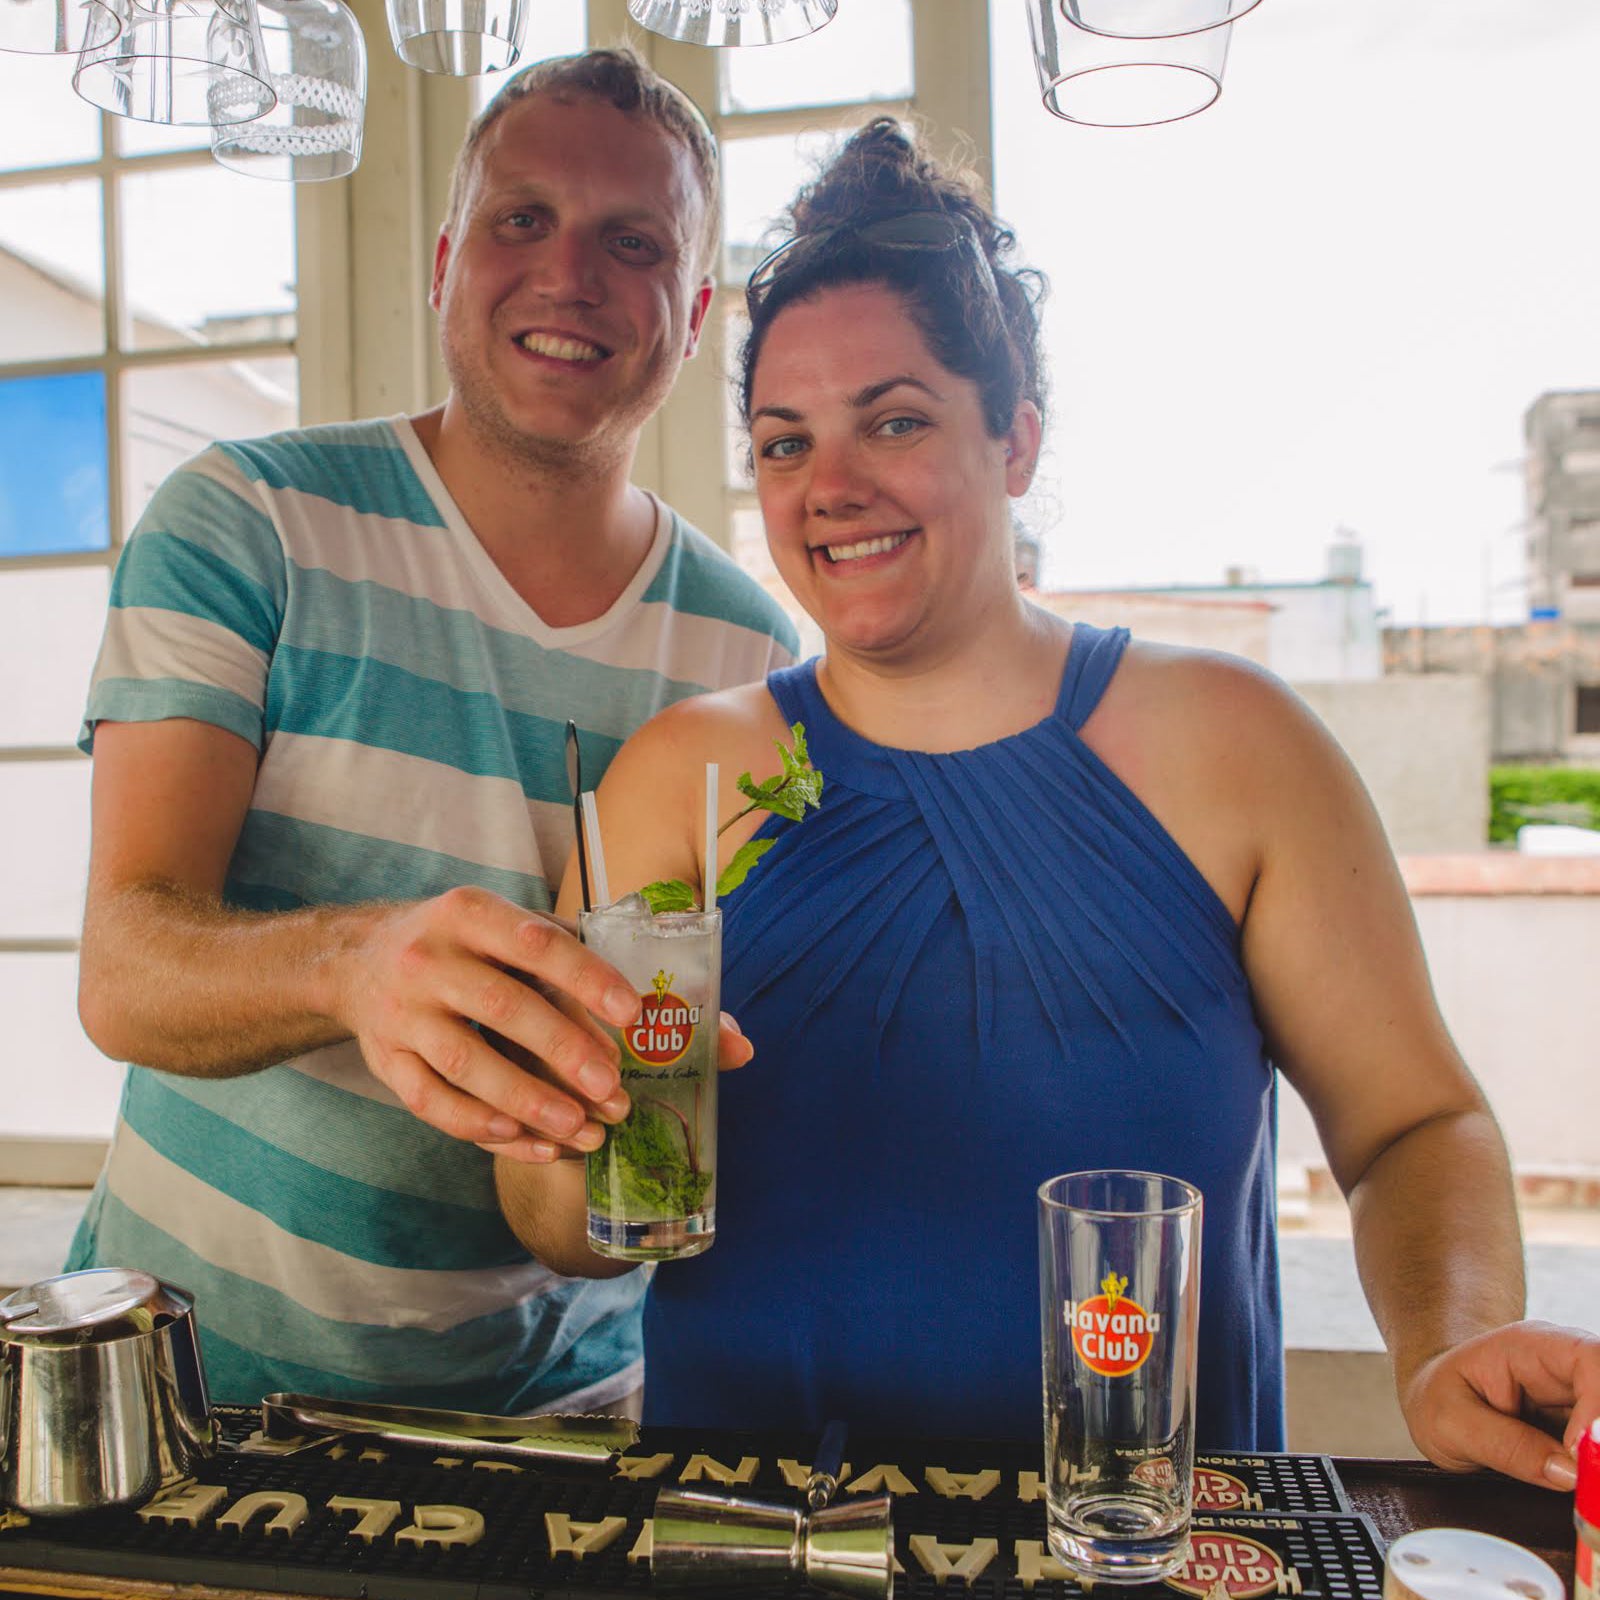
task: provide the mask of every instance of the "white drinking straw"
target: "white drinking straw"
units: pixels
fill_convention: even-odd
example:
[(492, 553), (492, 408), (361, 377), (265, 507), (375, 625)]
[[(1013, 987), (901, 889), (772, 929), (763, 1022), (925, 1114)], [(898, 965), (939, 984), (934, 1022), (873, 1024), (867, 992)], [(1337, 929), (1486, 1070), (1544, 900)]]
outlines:
[(593, 900), (596, 908), (605, 907), (611, 903), (595, 797), (593, 791), (584, 791), (579, 800), (584, 823)]
[(719, 768), (717, 763), (706, 763), (706, 776), (705, 851), (704, 866), (705, 880), (703, 897), (705, 911), (714, 911), (717, 905), (718, 839), (717, 808)]

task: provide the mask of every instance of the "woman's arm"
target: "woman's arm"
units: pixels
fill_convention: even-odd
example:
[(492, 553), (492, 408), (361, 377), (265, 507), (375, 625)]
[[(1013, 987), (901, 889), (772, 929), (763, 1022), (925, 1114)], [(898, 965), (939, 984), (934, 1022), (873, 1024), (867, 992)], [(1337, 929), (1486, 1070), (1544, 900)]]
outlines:
[[(719, 768), (718, 818), (730, 817), (746, 804), (736, 787), (739, 773), (749, 769), (761, 775), (778, 764), (769, 739), (787, 732), (764, 686), (754, 685), (681, 703), (651, 720), (624, 744), (595, 793), (610, 895), (614, 900), (655, 880), (677, 878), (702, 891), (706, 762), (715, 760)], [(544, 1141), (532, 1162), (496, 1158), (496, 1185), (503, 1216), (521, 1242), (545, 1264), (567, 1276), (608, 1277), (631, 1269), (629, 1263), (596, 1254), (588, 1248), (583, 1161)], [(722, 1068), (743, 1065), (752, 1052), (730, 1019), (724, 1018), (719, 1039)], [(568, 865), (557, 907), (559, 915), (574, 919), (582, 905), (576, 855)], [(724, 861), (761, 823), (758, 815), (743, 820), (719, 840), (719, 860)]]
[(1435, 1002), (1408, 897), (1374, 809), (1347, 758), (1313, 716), (1288, 691), (1259, 675), (1236, 669), (1221, 685), (1227, 727), (1243, 743), (1237, 768), (1240, 799), (1260, 841), (1259, 864), (1242, 924), (1242, 953), (1274, 1060), (1311, 1110), (1335, 1177), (1349, 1199), (1356, 1257), (1364, 1289), (1392, 1358), (1402, 1411), (1420, 1449), (1444, 1466), (1490, 1465), (1527, 1480), (1560, 1486), (1571, 1479), (1552, 1440), (1517, 1415), (1531, 1392), (1513, 1373), (1550, 1369), (1540, 1400), (1600, 1407), (1600, 1361), (1581, 1335), (1519, 1323), (1524, 1307), (1523, 1258), (1508, 1155), (1497, 1122), (1447, 1032)]

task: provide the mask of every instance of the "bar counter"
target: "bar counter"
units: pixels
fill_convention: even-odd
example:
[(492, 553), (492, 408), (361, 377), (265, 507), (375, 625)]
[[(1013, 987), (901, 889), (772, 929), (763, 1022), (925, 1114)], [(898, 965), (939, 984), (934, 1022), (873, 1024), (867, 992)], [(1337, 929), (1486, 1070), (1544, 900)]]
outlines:
[[(221, 1600), (290, 1595), (328, 1600), (618, 1600), (650, 1594), (650, 1517), (658, 1487), (680, 1482), (793, 1505), (809, 1470), (812, 1436), (650, 1428), (623, 1457), (577, 1470), (446, 1457), (433, 1447), (372, 1448), (376, 1441), (347, 1436), (307, 1451), (254, 1453), (253, 1412), (219, 1407), (227, 1447), (191, 1480), (143, 1508), (66, 1521), (0, 1515), (0, 1593), (72, 1600)], [(1197, 1463), (1195, 1532), (1189, 1565), (1165, 1583), (1133, 1587), (1127, 1600), (1381, 1599), (1383, 1547), (1412, 1529), (1451, 1526), (1497, 1535), (1541, 1556), (1571, 1591), (1575, 1549), (1571, 1497), (1486, 1474), (1456, 1475), (1413, 1460), (1203, 1454)], [(899, 1600), (1080, 1600), (1083, 1592), (1048, 1556), (1038, 1444), (1021, 1441), (862, 1437), (851, 1439), (841, 1480), (847, 1491), (893, 1495)], [(795, 1600), (818, 1593), (767, 1580), (720, 1591), (734, 1600)]]

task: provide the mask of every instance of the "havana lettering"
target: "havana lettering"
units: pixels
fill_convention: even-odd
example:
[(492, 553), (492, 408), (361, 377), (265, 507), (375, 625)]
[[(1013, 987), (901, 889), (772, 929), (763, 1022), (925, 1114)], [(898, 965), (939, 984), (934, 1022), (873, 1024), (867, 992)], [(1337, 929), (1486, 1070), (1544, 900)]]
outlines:
[[(804, 1491), (807, 1486), (813, 1467), (801, 1464), (790, 1458), (778, 1458), (776, 1464), (787, 1486), (793, 1489)], [(849, 1477), (852, 1467), (846, 1462), (841, 1465), (836, 1479), (843, 1484)]]
[(1063, 1319), (1066, 1326), (1082, 1330), (1085, 1334), (1096, 1333), (1103, 1335), (1143, 1335), (1160, 1332), (1162, 1315), (1158, 1312), (1145, 1312), (1135, 1307), (1126, 1311), (1103, 1311), (1095, 1309), (1092, 1304), (1068, 1301), (1063, 1310)]
[(1017, 1540), (1013, 1546), (1018, 1578), (1024, 1590), (1030, 1593), (1039, 1581), (1075, 1582), (1072, 1573), (1055, 1558), (1047, 1553), (1043, 1542), (1036, 1540)]
[(945, 1498), (966, 1498), (980, 1501), (1000, 1486), (1000, 1473), (993, 1468), (976, 1473), (953, 1473), (943, 1468), (930, 1466), (925, 1471), (926, 1481), (935, 1492)]
[(646, 1519), (643, 1523), (640, 1533), (634, 1544), (628, 1552), (627, 1559), (630, 1563), (649, 1562), (653, 1553), (653, 1519)]
[(1018, 1474), (1017, 1498), (1020, 1503), (1027, 1504), (1043, 1500), (1047, 1497), (1041, 1473), (1031, 1471), (1023, 1471)]
[(551, 1555), (569, 1554), (580, 1562), (587, 1554), (602, 1552), (626, 1529), (627, 1521), (625, 1517), (611, 1516), (594, 1523), (574, 1521), (568, 1514), (547, 1512), (544, 1520)]
[(641, 1481), (657, 1478), (674, 1460), (672, 1453), (665, 1452), (637, 1458), (619, 1457), (615, 1464), (615, 1476), (628, 1481)]
[(953, 1576), (970, 1586), (998, 1555), (998, 1541), (993, 1537), (976, 1539), (967, 1544), (942, 1544), (931, 1535), (915, 1534), (909, 1537), (909, 1551), (925, 1571), (941, 1583)]
[(705, 1479), (724, 1485), (747, 1485), (753, 1480), (760, 1463), (757, 1457), (742, 1457), (737, 1468), (730, 1468), (704, 1454), (693, 1454), (679, 1475), (679, 1483), (693, 1483)]
[(879, 1464), (847, 1484), (842, 1492), (851, 1493), (888, 1493), (894, 1495), (912, 1495), (918, 1492), (916, 1487), (897, 1465), (890, 1464)]

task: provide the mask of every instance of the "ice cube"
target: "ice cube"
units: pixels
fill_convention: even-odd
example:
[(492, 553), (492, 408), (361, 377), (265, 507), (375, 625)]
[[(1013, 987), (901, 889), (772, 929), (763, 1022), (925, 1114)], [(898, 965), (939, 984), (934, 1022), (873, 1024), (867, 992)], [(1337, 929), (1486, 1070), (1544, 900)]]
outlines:
[(643, 895), (638, 892), (632, 892), (604, 907), (597, 908), (591, 915), (622, 919), (641, 920), (648, 919), (651, 915), (650, 909)]

